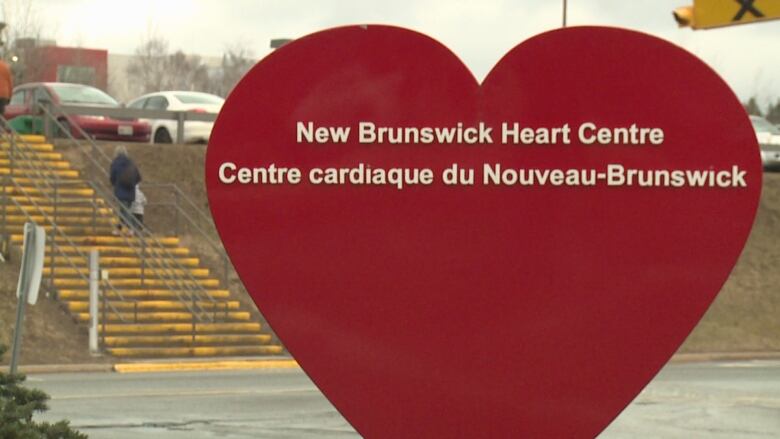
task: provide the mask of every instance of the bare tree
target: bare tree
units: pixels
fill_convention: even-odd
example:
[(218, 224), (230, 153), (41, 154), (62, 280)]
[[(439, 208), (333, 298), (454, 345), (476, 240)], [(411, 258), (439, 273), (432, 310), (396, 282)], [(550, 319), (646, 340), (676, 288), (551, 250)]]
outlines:
[(226, 97), (239, 81), (249, 70), (255, 64), (254, 55), (247, 47), (241, 44), (234, 44), (228, 47), (222, 57), (221, 68), (212, 82), (211, 93)]
[(209, 92), (225, 97), (243, 76), (255, 63), (254, 56), (246, 46), (239, 44), (228, 46), (222, 58), (220, 67), (209, 69), (203, 62), (202, 57), (195, 55), (188, 55), (179, 50), (169, 54), (167, 41), (150, 30), (136, 50), (126, 69), (128, 80), (128, 91), (136, 95), (163, 90), (180, 90)]
[(135, 94), (142, 94), (150, 92), (162, 90), (166, 79), (167, 74), (168, 42), (159, 36), (149, 33), (142, 41), (140, 45), (136, 48), (133, 58), (128, 64), (126, 71), (128, 79), (128, 89)]
[(771, 122), (776, 124), (780, 124), (780, 98), (778, 98), (774, 104), (770, 103), (767, 109), (766, 114), (766, 118)]
[(43, 26), (40, 19), (41, 15), (33, 0), (1, 0), (0, 5), (0, 12), (6, 25), (0, 37), (2, 44), (1, 56), (10, 64), (14, 78), (14, 83), (22, 83), (37, 78), (49, 67), (45, 58), (40, 51), (36, 49), (43, 35)]
[(40, 18), (41, 16), (36, 7), (34, 0), (3, 0), (0, 3), (0, 11), (6, 26), (3, 32), (2, 38), (4, 51), (3, 55), (8, 55), (13, 49), (16, 41), (20, 39), (31, 38), (37, 38), (41, 36), (43, 27)]
[(180, 49), (166, 58), (166, 69), (167, 75), (164, 82), (163, 88), (171, 90), (186, 90), (190, 91), (201, 90), (208, 86), (208, 72), (200, 57), (196, 55), (192, 56), (187, 56)]
[(163, 90), (203, 90), (207, 87), (209, 82), (208, 71), (199, 56), (188, 56), (180, 50), (169, 54), (167, 40), (149, 31), (136, 50), (126, 69), (129, 91), (135, 95), (148, 93)]
[(746, 103), (742, 103), (745, 109), (748, 114), (753, 115), (762, 116), (763, 114), (759, 105), (756, 97), (752, 96)]

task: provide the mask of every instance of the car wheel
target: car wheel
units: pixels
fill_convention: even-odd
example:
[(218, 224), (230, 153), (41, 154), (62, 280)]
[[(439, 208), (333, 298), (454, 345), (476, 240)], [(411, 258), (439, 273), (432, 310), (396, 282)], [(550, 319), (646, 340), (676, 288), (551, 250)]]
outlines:
[(154, 143), (172, 143), (172, 139), (170, 135), (170, 134), (166, 128), (160, 128), (155, 132), (154, 137)]

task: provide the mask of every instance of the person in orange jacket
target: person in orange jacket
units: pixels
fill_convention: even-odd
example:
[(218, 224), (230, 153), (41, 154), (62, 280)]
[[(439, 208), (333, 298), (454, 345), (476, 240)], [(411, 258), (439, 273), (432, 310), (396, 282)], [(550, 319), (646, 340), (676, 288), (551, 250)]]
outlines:
[(4, 115), (5, 108), (9, 101), (13, 90), (13, 81), (11, 72), (9, 66), (0, 58), (0, 115)]

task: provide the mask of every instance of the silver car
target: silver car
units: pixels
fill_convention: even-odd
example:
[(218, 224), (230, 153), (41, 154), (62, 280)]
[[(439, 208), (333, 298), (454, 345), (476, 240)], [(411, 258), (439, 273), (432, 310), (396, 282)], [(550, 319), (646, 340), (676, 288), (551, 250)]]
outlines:
[(762, 162), (764, 169), (775, 169), (780, 168), (780, 130), (762, 117), (758, 116), (750, 116), (750, 119), (756, 133), (761, 152)]
[[(198, 113), (219, 113), (225, 100), (218, 96), (206, 93), (186, 91), (163, 91), (145, 95), (137, 98), (128, 103), (129, 108), (153, 110), (182, 111), (188, 111)], [(141, 119), (151, 125), (151, 143), (171, 143), (177, 138), (178, 130), (176, 120), (166, 119)], [(198, 121), (186, 121), (184, 125), (183, 142), (188, 143), (207, 143), (210, 137), (214, 122)]]

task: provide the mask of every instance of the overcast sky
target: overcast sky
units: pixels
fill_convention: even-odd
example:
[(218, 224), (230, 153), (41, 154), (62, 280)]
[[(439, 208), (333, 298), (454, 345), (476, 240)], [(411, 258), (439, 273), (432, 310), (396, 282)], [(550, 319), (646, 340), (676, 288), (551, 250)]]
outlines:
[[(31, 2), (34, 11), (44, 26), (44, 36), (56, 39), (58, 44), (107, 49), (113, 53), (131, 53), (150, 28), (168, 41), (171, 49), (206, 56), (219, 56), (227, 46), (238, 44), (249, 47), (258, 59), (269, 53), (269, 42), (271, 38), (296, 37), (337, 25), (382, 23), (404, 26), (427, 34), (441, 41), (457, 54), (479, 78), (483, 78), (498, 59), (512, 47), (533, 35), (561, 26), (561, 0), (486, 0), (476, 1), (442, 0), (393, 1), (357, 0), (330, 1), (322, 0), (135, 0), (131, 2), (122, 0), (3, 0), (7, 3), (19, 5)], [(628, 1), (624, 0), (569, 0), (569, 25), (601, 24), (625, 27), (650, 33), (675, 43), (696, 54), (717, 70), (743, 99), (753, 95), (761, 95), (763, 103), (780, 98), (780, 20), (704, 31), (677, 28), (670, 12), (676, 7), (691, 4), (693, 0)]]

